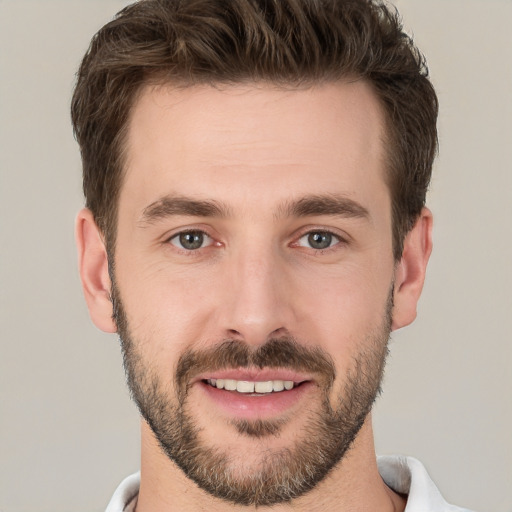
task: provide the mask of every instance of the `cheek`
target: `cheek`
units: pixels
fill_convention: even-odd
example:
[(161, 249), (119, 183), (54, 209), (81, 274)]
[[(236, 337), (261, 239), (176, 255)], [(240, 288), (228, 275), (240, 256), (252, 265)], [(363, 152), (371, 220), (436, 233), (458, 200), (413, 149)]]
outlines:
[(383, 273), (375, 273), (360, 267), (346, 265), (339, 269), (334, 269), (330, 272), (306, 272), (297, 283), (297, 290), (305, 311), (313, 312), (318, 323), (331, 330), (331, 334), (345, 335), (351, 332), (363, 333), (380, 323), (384, 314), (391, 285), (391, 272)]
[(204, 279), (192, 280), (189, 275), (184, 275), (175, 269), (171, 272), (162, 265), (138, 265), (135, 261), (130, 264), (118, 264), (116, 270), (119, 292), (128, 322), (130, 336), (136, 344), (147, 363), (153, 368), (161, 368), (162, 372), (173, 370), (178, 358), (191, 344), (191, 340), (195, 341), (205, 339), (202, 319), (207, 303), (211, 303), (214, 299), (208, 291), (209, 287)]
[(388, 337), (388, 302), (391, 285), (391, 274), (369, 277), (369, 273), (352, 269), (344, 275), (332, 276), (324, 281), (310, 274), (311, 281), (303, 280), (304, 286), (301, 291), (303, 324), (297, 335), (301, 338), (318, 345), (330, 354), (334, 361), (341, 384), (346, 381), (344, 377), (353, 365), (355, 357), (366, 351), (377, 351), (381, 349), (375, 346), (376, 341), (381, 345), (386, 344)]

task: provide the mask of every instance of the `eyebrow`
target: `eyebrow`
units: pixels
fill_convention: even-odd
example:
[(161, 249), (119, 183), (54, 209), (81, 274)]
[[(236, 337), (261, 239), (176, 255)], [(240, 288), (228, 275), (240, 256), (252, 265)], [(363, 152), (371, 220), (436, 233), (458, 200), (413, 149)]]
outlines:
[(229, 210), (226, 206), (211, 200), (198, 200), (182, 196), (172, 196), (168, 195), (161, 198), (144, 208), (141, 218), (141, 223), (151, 223), (167, 217), (180, 215), (184, 216), (203, 217), (229, 217)]
[(347, 218), (355, 218), (370, 219), (369, 211), (359, 203), (345, 196), (333, 194), (327, 195), (309, 195), (294, 201), (288, 201), (278, 209), (277, 217), (302, 217), (328, 215), (329, 216), (337, 216)]
[[(347, 218), (357, 218), (368, 219), (370, 215), (368, 210), (359, 203), (345, 196), (333, 194), (327, 195), (308, 195), (295, 200), (286, 201), (277, 208), (274, 218), (306, 217), (326, 215)], [(233, 215), (229, 207), (225, 204), (210, 200), (199, 200), (184, 196), (167, 195), (157, 200), (144, 208), (140, 221), (143, 224), (149, 224), (168, 217), (175, 216), (210, 217), (225, 218)]]

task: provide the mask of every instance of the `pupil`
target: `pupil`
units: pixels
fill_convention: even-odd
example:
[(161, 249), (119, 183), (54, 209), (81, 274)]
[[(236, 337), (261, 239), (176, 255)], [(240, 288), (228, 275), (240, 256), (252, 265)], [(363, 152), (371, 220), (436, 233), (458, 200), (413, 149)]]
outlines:
[(308, 241), (311, 247), (317, 249), (323, 249), (327, 248), (331, 245), (332, 239), (332, 235), (328, 233), (317, 232), (315, 233), (311, 233), (308, 238)]
[(189, 232), (180, 234), (180, 243), (182, 247), (188, 250), (192, 250), (200, 248), (202, 246), (204, 237), (201, 232)]

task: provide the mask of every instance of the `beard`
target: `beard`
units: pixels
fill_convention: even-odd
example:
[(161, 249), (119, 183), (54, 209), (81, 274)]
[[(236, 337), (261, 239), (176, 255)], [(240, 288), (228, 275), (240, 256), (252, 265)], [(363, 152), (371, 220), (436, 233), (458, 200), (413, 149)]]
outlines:
[[(113, 280), (112, 297), (115, 319), (121, 343), (125, 372), (131, 395), (142, 416), (150, 427), (165, 454), (193, 481), (202, 489), (215, 497), (238, 505), (251, 506), (270, 506), (290, 501), (304, 495), (325, 478), (334, 467), (340, 463), (359, 432), (379, 393), (383, 375), (391, 326), (393, 289), (390, 293), (381, 325), (360, 340), (361, 351), (355, 355), (342, 387), (331, 400), (336, 374), (332, 358), (319, 347), (309, 348), (290, 337), (271, 338), (263, 345), (253, 349), (240, 340), (223, 340), (207, 350), (188, 350), (182, 354), (177, 363), (174, 376), (174, 391), (148, 363), (139, 349), (140, 343), (130, 335), (129, 322)], [(229, 423), (239, 435), (253, 440), (254, 444), (250, 449), (251, 455), (259, 452), (260, 458), (256, 464), (249, 464), (241, 457), (237, 459), (232, 449), (215, 446), (201, 438), (202, 430), (195, 420), (201, 413), (191, 408), (188, 400), (190, 379), (205, 371), (256, 367), (272, 369), (289, 369), (314, 374), (321, 396), (317, 407), (308, 412), (299, 436), (295, 436), (285, 448), (273, 449), (265, 447), (264, 440), (280, 436), (287, 423), (294, 418), (270, 420), (233, 420)]]

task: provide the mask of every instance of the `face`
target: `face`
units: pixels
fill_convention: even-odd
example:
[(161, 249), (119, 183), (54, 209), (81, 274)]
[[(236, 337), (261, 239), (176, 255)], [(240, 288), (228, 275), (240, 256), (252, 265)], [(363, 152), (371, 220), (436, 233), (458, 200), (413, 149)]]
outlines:
[(215, 496), (242, 504), (274, 504), (297, 497), (312, 488), (337, 464), (358, 434), (379, 389), (391, 324), (395, 267), (392, 254), (390, 195), (384, 181), (383, 118), (377, 101), (367, 84), (357, 82), (325, 85), (302, 90), (285, 90), (264, 86), (197, 87), (179, 90), (168, 87), (146, 88), (134, 108), (128, 129), (126, 172), (121, 189), (113, 291), (118, 331), (121, 337), (130, 387), (141, 411), (167, 455), (201, 487)]

